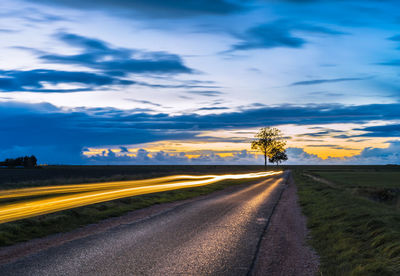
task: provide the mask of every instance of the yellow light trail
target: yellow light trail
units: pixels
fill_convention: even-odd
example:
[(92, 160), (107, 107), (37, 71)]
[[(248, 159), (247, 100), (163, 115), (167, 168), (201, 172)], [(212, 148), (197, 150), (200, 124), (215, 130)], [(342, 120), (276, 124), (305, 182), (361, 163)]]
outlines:
[(12, 189), (0, 191), (0, 199), (7, 199), (23, 197), (38, 196), (53, 194), (72, 193), (83, 192), (87, 191), (108, 190), (118, 188), (140, 186), (163, 183), (182, 180), (187, 179), (201, 179), (213, 176), (177, 175), (176, 175), (174, 176), (170, 176), (148, 179), (138, 180), (109, 182), (97, 183), (83, 184), (67, 185), (49, 186), (29, 188)]
[[(5, 204), (0, 207), (0, 223), (8, 222), (64, 210), (88, 205), (117, 199), (139, 195), (173, 190), (207, 185), (224, 180), (233, 179), (247, 179), (265, 177), (282, 173), (283, 172), (262, 172), (258, 173), (237, 174), (215, 175), (204, 175), (200, 176), (186, 175), (180, 175), (141, 180), (98, 183), (88, 184), (30, 188), (1, 191), (0, 195), (2, 199), (17, 199), (32, 196), (53, 195), (49, 197), (26, 200), (21, 202)], [(68, 194), (60, 195), (60, 193), (70, 193)]]

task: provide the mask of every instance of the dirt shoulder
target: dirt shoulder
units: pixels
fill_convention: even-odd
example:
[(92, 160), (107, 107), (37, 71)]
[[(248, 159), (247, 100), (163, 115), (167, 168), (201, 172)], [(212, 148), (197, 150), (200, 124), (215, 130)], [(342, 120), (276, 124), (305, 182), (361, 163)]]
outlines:
[(311, 247), (307, 245), (308, 231), (306, 224), (306, 218), (302, 213), (298, 200), (297, 189), (292, 176), (290, 176), (285, 190), (282, 195), (281, 199), (277, 205), (273, 214), (268, 228), (265, 233), (261, 243), (256, 263), (253, 271), (253, 275), (265, 275), (274, 276), (283, 275), (287, 276), (292, 275), (319, 275), (319, 257)]

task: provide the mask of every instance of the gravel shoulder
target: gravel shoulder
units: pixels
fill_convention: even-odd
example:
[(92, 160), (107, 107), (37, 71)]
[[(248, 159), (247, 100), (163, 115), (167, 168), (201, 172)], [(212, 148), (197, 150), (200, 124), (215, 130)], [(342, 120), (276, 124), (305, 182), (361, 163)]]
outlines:
[(306, 226), (306, 218), (302, 213), (301, 208), (298, 202), (297, 188), (292, 176), (290, 176), (287, 183), (287, 187), (284, 191), (280, 200), (277, 205), (273, 214), (268, 228), (263, 236), (253, 273), (253, 275), (286, 276), (294, 275), (298, 276), (305, 275), (319, 275), (319, 257), (311, 247), (307, 244), (308, 234), (308, 230)]

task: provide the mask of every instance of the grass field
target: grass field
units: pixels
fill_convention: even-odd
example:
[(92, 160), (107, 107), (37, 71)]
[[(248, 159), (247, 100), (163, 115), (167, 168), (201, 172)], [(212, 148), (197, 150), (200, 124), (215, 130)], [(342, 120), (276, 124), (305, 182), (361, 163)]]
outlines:
[[(335, 167), (329, 168), (305, 167), (294, 170), (295, 180), (299, 188), (300, 202), (304, 212), (308, 218), (308, 225), (311, 231), (311, 243), (321, 257), (321, 269), (322, 275), (400, 275), (400, 210), (399, 206), (400, 176), (400, 171), (398, 167), (345, 167), (339, 168)], [(307, 174), (311, 174), (329, 181), (327, 184), (308, 177)]]

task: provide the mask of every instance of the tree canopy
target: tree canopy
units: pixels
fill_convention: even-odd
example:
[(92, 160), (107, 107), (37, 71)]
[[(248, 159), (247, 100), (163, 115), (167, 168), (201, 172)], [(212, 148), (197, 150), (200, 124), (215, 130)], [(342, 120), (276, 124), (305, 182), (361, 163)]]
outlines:
[(251, 148), (258, 150), (263, 154), (264, 158), (264, 164), (266, 168), (268, 158), (270, 162), (276, 162), (279, 158), (280, 162), (285, 160), (283, 158), (285, 155), (287, 161), (287, 157), (285, 151), (286, 142), (284, 139), (283, 134), (278, 128), (265, 127), (260, 129), (258, 133), (255, 135), (255, 139), (251, 143)]
[(32, 168), (37, 167), (37, 159), (33, 154), (32, 156), (28, 156), (15, 158), (9, 158), (2, 162), (0, 162), (0, 166), (15, 167), (19, 167)]

